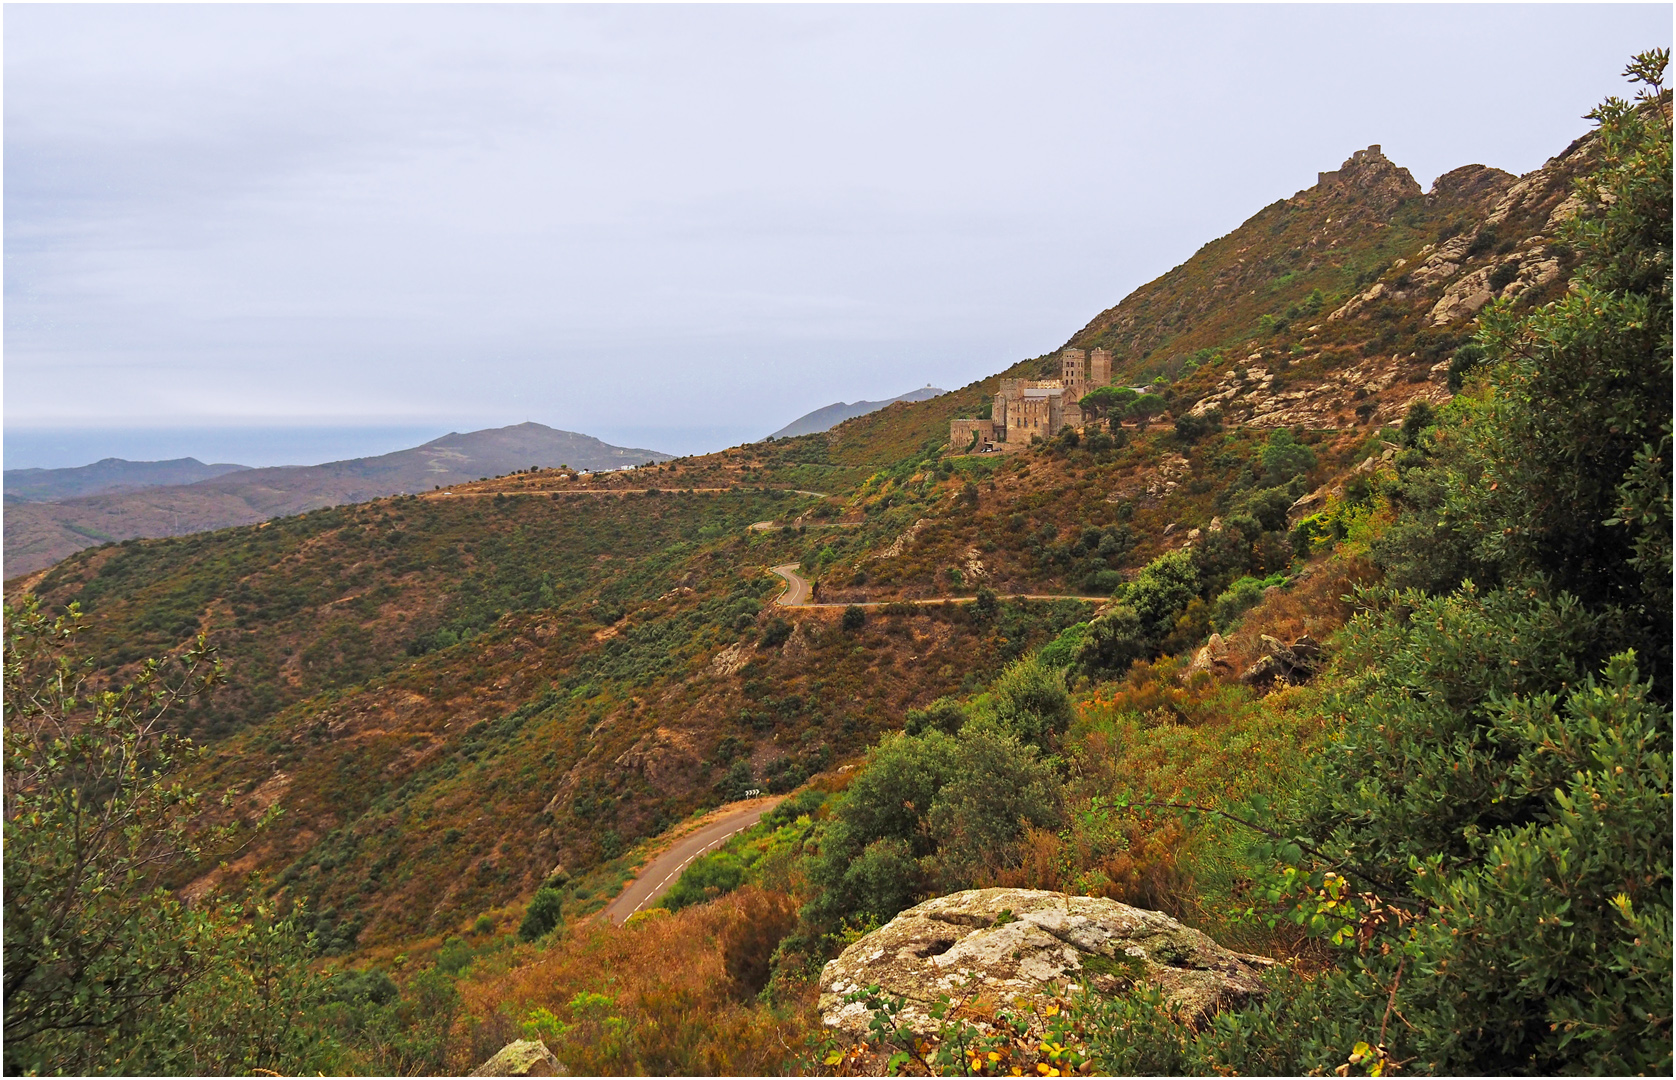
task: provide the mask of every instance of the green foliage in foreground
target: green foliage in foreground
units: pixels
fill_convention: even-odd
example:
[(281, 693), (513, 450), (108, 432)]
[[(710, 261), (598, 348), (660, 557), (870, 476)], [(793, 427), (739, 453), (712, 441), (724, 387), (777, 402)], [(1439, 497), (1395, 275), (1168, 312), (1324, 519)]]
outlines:
[(1055, 828), (1062, 816), (1063, 784), (1051, 760), (1040, 756), (1042, 747), (1056, 745), (1072, 714), (1059, 672), (1032, 659), (1013, 664), (967, 714), (951, 702), (940, 702), (919, 716), (918, 733), (889, 736), (874, 749), (864, 770), (832, 804), (831, 816), (818, 836), (819, 852), (808, 863), (809, 880), (816, 893), (803, 914), (809, 926), (824, 932), (853, 919), (885, 921), (928, 895), (969, 887), (997, 868), (1016, 861), (1019, 843), (1028, 828)]
[[(1340, 691), (1332, 703), (1341, 729), (1298, 798), (1297, 843), (1269, 850), (1280, 858), (1267, 893), (1343, 953), (1339, 968), (1307, 983), (1282, 976), (1271, 999), (1195, 1031), (1133, 1001), (1111, 1005), (1096, 1026), (1100, 1063), (1115, 1072), (1414, 1073), (1669, 1073), (1672, 1066), (1670, 595), (1670, 122), (1653, 108), (1609, 102), (1593, 115), (1601, 123), (1602, 170), (1581, 187), (1598, 208), (1572, 230), (1585, 258), (1570, 295), (1521, 321), (1493, 315), (1482, 338), (1496, 367), (1476, 398), (1452, 407), (1448, 433), (1410, 432), (1424, 452), (1389, 493), (1401, 516), (1373, 548), (1396, 586), (1361, 595), (1367, 610), (1341, 635)], [(1669, 61), (1665, 51), (1638, 56), (1630, 76), (1655, 84)]]
[[(1599, 108), (1601, 168), (1580, 187), (1594, 208), (1569, 231), (1584, 260), (1568, 296), (1521, 319), (1491, 311), (1480, 339), (1488, 377), (1439, 419), (1417, 410), (1405, 426), (1399, 478), (1383, 490), (1398, 518), (1372, 545), (1388, 583), (1358, 595), (1362, 611), (1341, 634), (1323, 718), (1334, 729), (1300, 788), (1248, 852), (1270, 867), (1252, 884), (1252, 920), (1288, 915), (1337, 953), (1338, 964), (1310, 980), (1277, 970), (1265, 1000), (1197, 1027), (1172, 1014), (1155, 988), (1113, 1000), (1083, 999), (1074, 1029), (1102, 1070), (1117, 1074), (1670, 1074), (1672, 1069), (1672, 719), (1670, 710), (1671, 128), (1656, 89), (1670, 57), (1662, 50), (1637, 57), (1628, 74), (1655, 87), (1639, 108), (1613, 101)], [(1187, 565), (1154, 563), (1088, 630), (1081, 650), (1090, 667), (1120, 668), (1157, 644), (1165, 613), (1189, 595)], [(875, 817), (940, 797), (882, 769)], [(1281, 445), (1270, 482), (1295, 465)], [(1231, 616), (1250, 586), (1217, 603)]]
[[(1457, 836), (1469, 853), (1460, 859), (1439, 852), (1413, 857), (1394, 890), (1371, 881), (1390, 870), (1293, 872), (1274, 895), (1289, 893), (1299, 917), (1341, 942), (1342, 966), (1311, 981), (1280, 972), (1270, 977), (1271, 996), (1259, 1007), (1220, 1014), (1202, 1031), (1183, 1023), (1145, 995), (1088, 1005), (1090, 1046), (1103, 1070), (1118, 1074), (1324, 1074), (1349, 1068), (1359, 1074), (1668, 1074), (1671, 1067), (1670, 712), (1652, 701), (1627, 654), (1562, 696), (1548, 693), (1497, 699), (1485, 709), (1486, 733), (1516, 753), (1495, 769), (1502, 798), (1525, 807), (1524, 822)], [(1437, 790), (1419, 783), (1406, 801), (1388, 791), (1365, 799), (1351, 832), (1388, 846), (1410, 846), (1389, 822), (1413, 821), (1409, 813), (1373, 816), (1387, 799), (1439, 806)], [(1401, 710), (1374, 708), (1345, 742), (1382, 742), (1389, 733), (1420, 741), (1423, 722)], [(1361, 851), (1342, 833), (1325, 848), (1343, 861)], [(1435, 745), (1429, 755), (1440, 769), (1449, 750)], [(1328, 762), (1328, 782), (1350, 780)]]
[(313, 970), (319, 943), (305, 929), (309, 913), (265, 900), (256, 881), (238, 895), (208, 894), (187, 905), (164, 882), (238, 839), (230, 829), (205, 828), (202, 796), (179, 783), (179, 768), (197, 753), (191, 743), (166, 732), (166, 714), (219, 680), (219, 664), (201, 640), (172, 663), (147, 661), (135, 682), (107, 692), (87, 690), (88, 662), (74, 651), (84, 620), (75, 608), (55, 620), (44, 615), (33, 596), (4, 608), (5, 808), (4, 883), (5, 1068), (7, 1073), (105, 1075), (370, 1073), (388, 1075), (436, 1074), (446, 1069), (450, 1032), (460, 1004), (452, 980), (440, 966), (421, 971), (400, 988), (381, 971), (326, 973)]
[(320, 994), (320, 985), (303, 964), (310, 951), (294, 913), (267, 904), (210, 897), (189, 907), (164, 888), (163, 877), (231, 840), (229, 830), (193, 833), (200, 798), (173, 779), (175, 766), (194, 755), (193, 746), (162, 731), (166, 714), (219, 681), (219, 667), (201, 639), (174, 664), (147, 662), (135, 682), (115, 690), (91, 691), (71, 644), (84, 623), (77, 609), (50, 620), (32, 597), (4, 610), (5, 807), (4, 892), (5, 1063), (7, 1072), (231, 1073), (288, 1065), (308, 1068), (315, 1059), (295, 1020)]

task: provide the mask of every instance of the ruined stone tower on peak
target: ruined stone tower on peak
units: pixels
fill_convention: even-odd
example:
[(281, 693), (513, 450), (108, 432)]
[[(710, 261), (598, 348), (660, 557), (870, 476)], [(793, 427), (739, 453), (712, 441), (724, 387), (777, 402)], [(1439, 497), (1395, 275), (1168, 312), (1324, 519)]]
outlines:
[(1371, 206), (1381, 214), (1387, 214), (1403, 201), (1420, 195), (1423, 191), (1407, 168), (1395, 165), (1383, 154), (1379, 144), (1372, 144), (1367, 149), (1354, 152), (1336, 171), (1318, 173), (1317, 190), (1324, 194), (1350, 195)]

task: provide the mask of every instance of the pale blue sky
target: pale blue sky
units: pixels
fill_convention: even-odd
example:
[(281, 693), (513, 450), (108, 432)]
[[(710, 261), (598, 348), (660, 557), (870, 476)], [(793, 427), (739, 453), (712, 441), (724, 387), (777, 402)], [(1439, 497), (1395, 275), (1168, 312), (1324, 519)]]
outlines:
[(224, 423), (436, 426), (438, 431), (534, 420), (627, 444), (689, 453), (756, 438), (831, 401), (887, 398), (928, 382), (951, 389), (1058, 346), (1098, 311), (1372, 142), (1423, 182), (1472, 161), (1527, 172), (1588, 129), (1581, 114), (1624, 85), (1618, 75), (1632, 51), (1671, 43), (1671, 6), (1638, 6), (493, 7), (7, 6), (5, 14), (5, 421), (9, 434), (30, 427), (210, 427)]

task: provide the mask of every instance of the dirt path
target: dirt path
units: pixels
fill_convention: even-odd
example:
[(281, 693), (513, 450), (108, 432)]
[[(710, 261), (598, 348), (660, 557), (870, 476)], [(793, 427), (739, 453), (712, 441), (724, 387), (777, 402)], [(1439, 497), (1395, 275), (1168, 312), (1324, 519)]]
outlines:
[[(853, 606), (865, 609), (882, 607), (893, 602), (917, 605), (975, 602), (976, 596), (961, 596), (884, 601), (842, 602), (810, 602), (813, 586), (798, 573), (798, 564), (783, 564), (768, 569), (788, 582), (788, 588), (774, 602), (780, 606), (811, 608), (844, 608)], [(1004, 599), (1056, 600), (1067, 599), (1104, 604), (1110, 597), (1061, 594), (1008, 594)]]
[(748, 531), (768, 531), (779, 528), (790, 527), (800, 529), (847, 528), (861, 527), (866, 522), (841, 522), (807, 523), (794, 526), (787, 523), (777, 523), (773, 521), (762, 521), (750, 524), (747, 528)]
[(490, 498), (501, 495), (509, 496), (563, 494), (625, 495), (644, 494), (649, 491), (657, 491), (663, 494), (675, 494), (691, 492), (719, 493), (740, 490), (734, 487), (702, 487), (624, 488), (562, 488), (557, 487), (521, 490), (456, 492), (445, 490), (419, 494), (421, 498)]
[(678, 879), (682, 871), (696, 858), (713, 850), (735, 834), (756, 824), (764, 814), (784, 800), (783, 796), (756, 800), (721, 815), (678, 840), (645, 867), (604, 910), (604, 915), (619, 926), (631, 915), (653, 905)]
[[(418, 493), (420, 498), (491, 498), (502, 495), (511, 496), (525, 496), (561, 494), (622, 495), (643, 495), (650, 491), (666, 494), (701, 493), (723, 493), (754, 490), (751, 486), (696, 487), (674, 485), (663, 487), (616, 488), (580, 487), (545, 487), (529, 489), (485, 491), (459, 491), (445, 490)], [(827, 498), (827, 494), (799, 489), (767, 489), (772, 490), (789, 490), (793, 493), (816, 498)], [(752, 528), (771, 523), (756, 523)]]

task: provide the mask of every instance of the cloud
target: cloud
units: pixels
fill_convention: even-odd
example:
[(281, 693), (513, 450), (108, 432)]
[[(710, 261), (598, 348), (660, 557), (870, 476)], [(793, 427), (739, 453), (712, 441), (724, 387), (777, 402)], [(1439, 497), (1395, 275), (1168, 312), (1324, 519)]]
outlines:
[(669, 431), (682, 440), (752, 437), (829, 400), (887, 397), (928, 381), (954, 387), (1056, 346), (1097, 312), (1371, 141), (1423, 179), (1472, 160), (1528, 171), (1587, 127), (1578, 117), (1609, 91), (1628, 53), (1668, 39), (1668, 12), (1655, 7), (1409, 8), (201, 6), (22, 6), (7, 11), (6, 115), (6, 423), (203, 421), (231, 416), (433, 419), (454, 427), (532, 418), (579, 431)]

